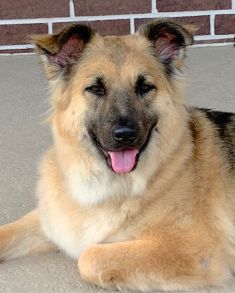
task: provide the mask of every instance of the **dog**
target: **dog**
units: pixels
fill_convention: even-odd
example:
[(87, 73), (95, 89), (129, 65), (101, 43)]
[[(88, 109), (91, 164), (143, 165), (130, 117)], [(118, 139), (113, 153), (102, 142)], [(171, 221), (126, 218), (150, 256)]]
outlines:
[(37, 35), (32, 38), (42, 62), (49, 81), (50, 89), (51, 113), (49, 119), (53, 135), (54, 144), (46, 153), (40, 166), (40, 177), (37, 189), (38, 204), (36, 209), (17, 221), (0, 227), (0, 260), (4, 261), (29, 254), (59, 249), (78, 261), (78, 268), (83, 279), (104, 288), (122, 289), (127, 288), (145, 291), (155, 289), (171, 290), (192, 289), (222, 284), (233, 275), (235, 260), (235, 114), (219, 112), (187, 106), (184, 101), (184, 81), (182, 70), (186, 47), (193, 44), (193, 27), (181, 26), (168, 20), (156, 20), (143, 26), (134, 35), (101, 37), (88, 26), (74, 24), (53, 35)]

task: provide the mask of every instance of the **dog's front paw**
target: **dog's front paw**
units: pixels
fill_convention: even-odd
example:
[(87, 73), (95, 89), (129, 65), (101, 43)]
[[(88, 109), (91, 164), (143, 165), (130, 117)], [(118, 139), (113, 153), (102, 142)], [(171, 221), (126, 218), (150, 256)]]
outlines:
[(86, 281), (108, 289), (117, 290), (121, 288), (124, 281), (124, 272), (118, 269), (112, 261), (112, 260), (105, 246), (106, 245), (94, 245), (83, 252), (79, 259), (78, 263), (78, 267), (82, 278)]

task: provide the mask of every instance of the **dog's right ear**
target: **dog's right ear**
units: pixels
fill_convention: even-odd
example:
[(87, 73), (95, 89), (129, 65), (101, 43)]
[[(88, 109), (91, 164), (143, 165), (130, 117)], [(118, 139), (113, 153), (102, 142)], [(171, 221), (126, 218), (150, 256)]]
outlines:
[(43, 63), (48, 77), (50, 79), (59, 75), (61, 75), (64, 77), (69, 74), (73, 65), (77, 63), (82, 54), (85, 47), (91, 40), (95, 33), (89, 26), (74, 24), (63, 29), (60, 33), (52, 35), (33, 35), (31, 38), (32, 42), (36, 47), (36, 51), (42, 58)]
[(193, 44), (193, 35), (196, 30), (196, 28), (192, 26), (182, 26), (178, 24), (171, 21), (162, 19), (159, 19), (141, 27), (138, 31), (139, 34), (144, 36), (150, 41), (155, 55), (158, 59), (164, 66), (165, 70), (168, 75), (172, 75), (174, 73), (174, 69), (176, 68), (180, 69), (183, 63), (183, 60), (185, 56), (185, 51), (186, 47)]

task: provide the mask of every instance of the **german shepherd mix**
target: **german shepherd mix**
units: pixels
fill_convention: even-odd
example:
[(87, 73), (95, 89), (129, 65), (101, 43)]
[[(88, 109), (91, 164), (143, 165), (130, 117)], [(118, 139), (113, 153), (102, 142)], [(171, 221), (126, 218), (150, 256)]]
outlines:
[(105, 288), (149, 290), (158, 288), (166, 290), (189, 289), (221, 284), (231, 276), (235, 266), (235, 115), (187, 107), (183, 99), (184, 82), (181, 72), (186, 47), (193, 43), (192, 28), (178, 25), (170, 21), (159, 20), (142, 27), (136, 34), (125, 36), (111, 36), (103, 37), (95, 33), (88, 26), (72, 25), (54, 35), (40, 35), (32, 38), (41, 57), (51, 86), (52, 112), (50, 118), (54, 140), (54, 144), (43, 158), (37, 192), (38, 208), (17, 221), (0, 228), (0, 257), (2, 261), (36, 252), (59, 248), (78, 261), (78, 267), (83, 279)]

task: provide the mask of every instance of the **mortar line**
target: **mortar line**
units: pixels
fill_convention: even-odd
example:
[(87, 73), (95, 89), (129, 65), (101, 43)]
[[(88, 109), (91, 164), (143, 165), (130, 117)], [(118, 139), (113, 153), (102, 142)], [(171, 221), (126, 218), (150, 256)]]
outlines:
[(71, 17), (75, 17), (75, 12), (74, 1), (72, 0), (69, 1), (70, 16)]
[(48, 33), (51, 34), (53, 33), (52, 24), (51, 22), (48, 22)]
[[(235, 0), (232, 0), (232, 10), (234, 10), (235, 10)], [(233, 11), (233, 12), (234, 12), (235, 11)]]
[(215, 14), (211, 14), (210, 17), (210, 31), (211, 35), (215, 35), (215, 21), (214, 23), (215, 18)]
[(130, 30), (131, 34), (135, 33), (135, 28), (134, 17), (131, 17), (130, 20)]
[(157, 8), (156, 1), (158, 0), (152, 0), (151, 3), (152, 8), (151, 11), (154, 15), (155, 14), (157, 13)]

